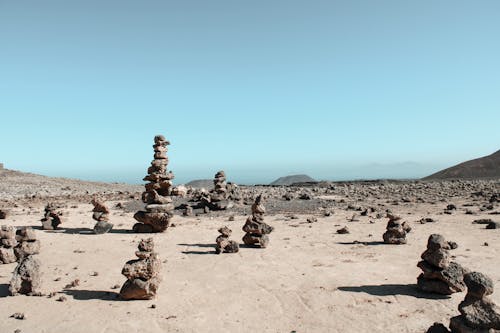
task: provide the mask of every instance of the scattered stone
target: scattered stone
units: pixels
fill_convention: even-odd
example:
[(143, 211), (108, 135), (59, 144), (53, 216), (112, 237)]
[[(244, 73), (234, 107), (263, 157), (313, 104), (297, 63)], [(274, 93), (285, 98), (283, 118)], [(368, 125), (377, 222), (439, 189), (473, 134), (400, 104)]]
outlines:
[(17, 258), (15, 254), (14, 249), (17, 244), (16, 236), (16, 228), (11, 226), (2, 225), (0, 228), (0, 264), (7, 264), (12, 263), (17, 261)]
[(73, 288), (79, 285), (80, 284), (80, 280), (79, 279), (75, 279), (65, 286), (65, 289), (68, 289)]
[(148, 169), (148, 175), (142, 180), (150, 182), (144, 186), (146, 191), (142, 193), (142, 200), (146, 205), (144, 211), (139, 211), (135, 213), (134, 217), (138, 222), (133, 227), (133, 231), (139, 233), (162, 232), (166, 230), (169, 226), (170, 220), (173, 216), (174, 205), (172, 203), (171, 193), (173, 184), (171, 183), (174, 176), (171, 171), (167, 172), (168, 158), (166, 154), (168, 150), (167, 146), (170, 144), (163, 135), (157, 135), (154, 139), (154, 159)]
[(26, 317), (24, 313), (20, 313), (18, 312), (13, 314), (9, 317), (19, 320), (23, 320), (27, 318)]
[(61, 296), (60, 297), (55, 300), (59, 302), (63, 302), (67, 301), (67, 300), (66, 296), (63, 295)]
[(491, 222), (486, 225), (486, 229), (500, 229), (500, 223), (492, 221), (493, 222)]
[(61, 218), (62, 212), (58, 211), (55, 211), (60, 208), (55, 204), (53, 203), (48, 203), (45, 208), (45, 211), (44, 216), (41, 220), (42, 224), (42, 228), (45, 230), (56, 230), (61, 223), (62, 223), (62, 219)]
[(8, 211), (4, 209), (0, 209), (0, 219), (6, 219), (8, 215)]
[(275, 229), (262, 221), (264, 221), (265, 208), (262, 202), (262, 195), (257, 196), (253, 205), (252, 206), (252, 216), (248, 217), (246, 222), (242, 229), (246, 233), (243, 238), (244, 244), (249, 245), (257, 245), (262, 248), (266, 248), (269, 242), (268, 234), (269, 234)]
[(347, 226), (342, 227), (344, 228), (339, 229), (336, 231), (338, 235), (339, 234), (349, 234), (350, 232)]
[(161, 263), (157, 254), (154, 250), (154, 245), (152, 237), (139, 242), (138, 249), (135, 254), (139, 259), (128, 261), (122, 269), (122, 273), (127, 279), (120, 291), (120, 296), (125, 300), (148, 300), (154, 298), (157, 292), (161, 279), (160, 275)]
[(464, 274), (468, 272), (462, 266), (455, 262), (451, 262), (449, 251), (451, 249), (450, 242), (445, 241), (444, 236), (437, 234), (431, 234), (427, 243), (427, 248), (421, 256), (422, 260), (416, 265), (424, 271), (419, 276), (417, 280), (417, 284), (420, 289), (426, 292), (436, 293), (445, 295), (449, 295), (453, 293), (460, 292), (465, 290), (465, 285), (463, 280)]
[(461, 315), (451, 318), (450, 323), (450, 328), (453, 333), (476, 333), (500, 332), (500, 310), (496, 304), (490, 299), (487, 296), (492, 294), (494, 289), (493, 282), (490, 278), (483, 274), (478, 272), (472, 272), (464, 275), (464, 280), (467, 287), (467, 293), (464, 300), (458, 306)]
[(91, 202), (94, 205), (92, 218), (97, 221), (94, 227), (94, 233), (99, 234), (103, 234), (109, 232), (113, 228), (113, 224), (108, 222), (109, 218), (110, 212), (106, 205), (96, 197), (94, 197)]
[(389, 219), (386, 229), (386, 231), (383, 236), (384, 243), (389, 244), (406, 244), (407, 242), (406, 238), (406, 234), (411, 231), (411, 227), (405, 222), (400, 223), (401, 218), (392, 214), (388, 213), (387, 216)]
[(472, 222), (474, 224), (487, 224), (487, 225), (493, 222), (495, 222), (491, 219), (477, 219)]
[(230, 240), (229, 239), (230, 236), (232, 232), (233, 231), (226, 226), (223, 227), (217, 230), (221, 235), (218, 236), (216, 240), (216, 252), (217, 254), (226, 253), (237, 253), (239, 250), (239, 245), (236, 241)]
[(314, 223), (318, 221), (319, 220), (315, 217), (310, 217), (306, 219), (306, 222), (309, 223)]
[(418, 221), (422, 224), (436, 222), (433, 218), (432, 218), (426, 217), (428, 218), (423, 218), (420, 220)]

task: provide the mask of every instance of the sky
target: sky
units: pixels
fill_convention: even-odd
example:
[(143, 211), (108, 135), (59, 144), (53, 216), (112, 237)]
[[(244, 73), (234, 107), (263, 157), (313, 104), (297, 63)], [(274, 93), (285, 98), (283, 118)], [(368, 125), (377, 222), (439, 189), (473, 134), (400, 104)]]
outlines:
[(151, 160), (154, 134), (163, 134), (170, 140), (169, 165), (178, 183), (212, 177), (219, 170), (225, 170), (229, 181), (240, 183), (267, 183), (282, 175), (305, 173), (316, 179), (418, 178), (469, 159), (491, 154), (500, 147), (500, 1), (426, 0), (421, 1), (383, 0), (270, 0), (182, 0), (134, 0), (0, 0), (0, 160), (6, 168), (48, 175), (117, 182), (141, 183)]

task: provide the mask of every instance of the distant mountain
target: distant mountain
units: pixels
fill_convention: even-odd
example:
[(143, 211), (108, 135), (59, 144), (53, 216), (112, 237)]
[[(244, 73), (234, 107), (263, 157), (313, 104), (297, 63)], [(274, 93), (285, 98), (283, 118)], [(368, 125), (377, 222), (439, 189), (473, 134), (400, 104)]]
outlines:
[(452, 167), (443, 170), (422, 179), (426, 180), (460, 179), (470, 179), (493, 178), (500, 178), (500, 149), (498, 151), (490, 155), (464, 162)]
[(281, 177), (274, 181), (269, 184), (271, 185), (278, 186), (282, 186), (291, 185), (295, 183), (300, 183), (317, 182), (316, 180), (312, 178), (307, 175), (301, 174), (297, 175), (291, 175), (283, 177)]
[(204, 188), (208, 190), (212, 189), (214, 187), (213, 180), (211, 179), (201, 179), (199, 180), (194, 180), (187, 183), (184, 185), (194, 188)]

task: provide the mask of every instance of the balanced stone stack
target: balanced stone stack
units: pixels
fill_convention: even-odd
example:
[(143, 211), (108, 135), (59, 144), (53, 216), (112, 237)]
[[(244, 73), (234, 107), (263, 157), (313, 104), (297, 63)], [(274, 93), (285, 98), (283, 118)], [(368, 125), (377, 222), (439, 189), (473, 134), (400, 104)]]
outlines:
[(407, 240), (406, 239), (406, 234), (410, 232), (411, 229), (406, 222), (401, 222), (401, 218), (397, 216), (391, 214), (387, 214), (389, 221), (386, 228), (386, 231), (383, 236), (384, 243), (389, 244), (406, 244)]
[(477, 272), (472, 272), (464, 275), (464, 280), (467, 287), (467, 293), (464, 300), (459, 304), (458, 308), (461, 315), (451, 318), (450, 323), (450, 328), (453, 333), (485, 333), (500, 332), (500, 310), (496, 304), (491, 300), (487, 296), (492, 294), (494, 289), (493, 281), (488, 277), (481, 273)]
[(56, 211), (59, 207), (52, 203), (48, 203), (45, 208), (45, 211), (44, 216), (41, 220), (42, 224), (42, 228), (45, 230), (54, 230), (58, 228), (58, 227), (62, 222), (60, 216), (63, 213)]
[(142, 195), (142, 201), (146, 204), (145, 211), (139, 211), (133, 216), (139, 223), (134, 224), (133, 231), (142, 233), (153, 232), (164, 232), (168, 227), (173, 214), (174, 207), (171, 196), (172, 186), (172, 180), (174, 176), (172, 172), (167, 172), (168, 159), (167, 154), (169, 143), (162, 134), (154, 137), (154, 159), (148, 169), (148, 175), (142, 180), (150, 182), (144, 186), (146, 190)]
[(214, 184), (214, 189), (210, 193), (210, 197), (206, 198), (208, 206), (212, 210), (223, 210), (231, 208), (233, 204), (231, 200), (229, 200), (229, 192), (228, 185), (226, 181), (226, 176), (224, 171), (219, 171), (215, 174), (213, 182)]
[(269, 240), (268, 234), (272, 232), (274, 228), (263, 222), (264, 218), (263, 217), (265, 213), (265, 208), (262, 203), (262, 196), (258, 195), (252, 207), (252, 216), (248, 217), (243, 229), (246, 233), (243, 238), (244, 244), (249, 245), (257, 245), (263, 248), (267, 247)]
[(2, 225), (0, 228), (0, 242), (1, 240), (0, 249), (0, 264), (7, 264), (12, 263), (18, 261), (14, 251), (14, 247), (17, 245), (17, 241), (15, 237), (16, 233), (16, 228), (11, 226)]
[(120, 296), (126, 300), (145, 300), (152, 299), (156, 294), (161, 281), (160, 274), (161, 263), (157, 253), (154, 252), (154, 247), (153, 238), (148, 238), (150, 239), (140, 241), (136, 255), (139, 259), (128, 261), (122, 269), (122, 274), (127, 277), (127, 280), (122, 287), (120, 291)]
[(442, 235), (436, 234), (431, 234), (427, 243), (427, 248), (421, 256), (422, 260), (416, 265), (424, 272), (419, 275), (417, 280), (417, 284), (420, 289), (426, 292), (448, 295), (465, 290), (464, 275), (467, 271), (459, 264), (455, 262), (451, 262), (449, 251), (452, 243), (446, 241)]
[(92, 218), (97, 221), (94, 227), (94, 233), (99, 234), (103, 234), (109, 232), (113, 228), (113, 224), (108, 222), (109, 220), (110, 211), (103, 202), (96, 198), (93, 198), (91, 202), (94, 206), (93, 210), (93, 214)]
[(230, 236), (232, 232), (233, 231), (226, 226), (223, 227), (217, 230), (221, 235), (218, 236), (216, 240), (216, 252), (217, 254), (226, 253), (237, 253), (239, 250), (239, 245), (236, 241), (230, 240), (229, 239)]
[(23, 294), (30, 295), (40, 295), (41, 279), (41, 265), (37, 255), (40, 250), (40, 242), (36, 238), (35, 232), (32, 228), (27, 227), (17, 230), (16, 239), (18, 243), (14, 250), (15, 254), (18, 259), (19, 263), (15, 269), (10, 283), (9, 290), (11, 295)]

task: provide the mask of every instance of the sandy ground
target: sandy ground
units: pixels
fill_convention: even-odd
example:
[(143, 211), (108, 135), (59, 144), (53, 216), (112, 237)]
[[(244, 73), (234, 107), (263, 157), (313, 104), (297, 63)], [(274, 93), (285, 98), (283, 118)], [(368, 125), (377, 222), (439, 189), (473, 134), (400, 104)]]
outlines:
[[(339, 210), (331, 217), (318, 217), (317, 223), (306, 223), (306, 215), (298, 215), (298, 219), (288, 219), (281, 215), (266, 215), (266, 222), (275, 227), (267, 249), (241, 248), (239, 253), (216, 255), (213, 249), (218, 227), (228, 225), (233, 231), (232, 239), (240, 241), (243, 234), (241, 229), (246, 217), (242, 215), (230, 222), (224, 217), (174, 217), (172, 222), (176, 225), (162, 234), (154, 234), (156, 249), (164, 263), (162, 273), (163, 281), (156, 299), (149, 301), (120, 301), (115, 285), (121, 286), (125, 280), (120, 271), (127, 260), (133, 259), (137, 242), (149, 235), (128, 233), (134, 222), (132, 214), (113, 209), (111, 220), (115, 225), (112, 233), (94, 236), (87, 228), (93, 228), (90, 204), (80, 204), (75, 208), (65, 208), (65, 230), (55, 232), (36, 230), (42, 245), (40, 257), (43, 264), (43, 293), (58, 292), (54, 297), (8, 296), (8, 286), (15, 264), (0, 265), (0, 332), (76, 332), (365, 332), (424, 332), (435, 320), (449, 324), (449, 318), (458, 314), (457, 305), (464, 298), (464, 293), (442, 298), (418, 292), (415, 285), (419, 270), (416, 266), (430, 233), (440, 233), (459, 244), (459, 248), (451, 252), (460, 264), (487, 274), (498, 284), (500, 277), (498, 254), (500, 250), (500, 230), (485, 230), (483, 225), (472, 224), (473, 219), (490, 218), (497, 220), (496, 215), (464, 215), (461, 210), (449, 215), (442, 214), (443, 205), (411, 204), (393, 210), (413, 226), (406, 245), (388, 245), (380, 244), (387, 220), (360, 216), (360, 222), (346, 222), (353, 212)], [(15, 207), (8, 219), (0, 223), (18, 226), (39, 226), (43, 208), (39, 206), (27, 211)], [(423, 216), (435, 217), (439, 222), (423, 224), (416, 222)], [(351, 234), (338, 235), (335, 231), (346, 224)], [(9, 317), (15, 312), (25, 313), (25, 321)], [(66, 285), (77, 278), (81, 281), (77, 287), (65, 289)], [(491, 296), (500, 305), (500, 291)], [(56, 301), (62, 294), (68, 298), (65, 302)], [(352, 244), (357, 240), (367, 244)]]

